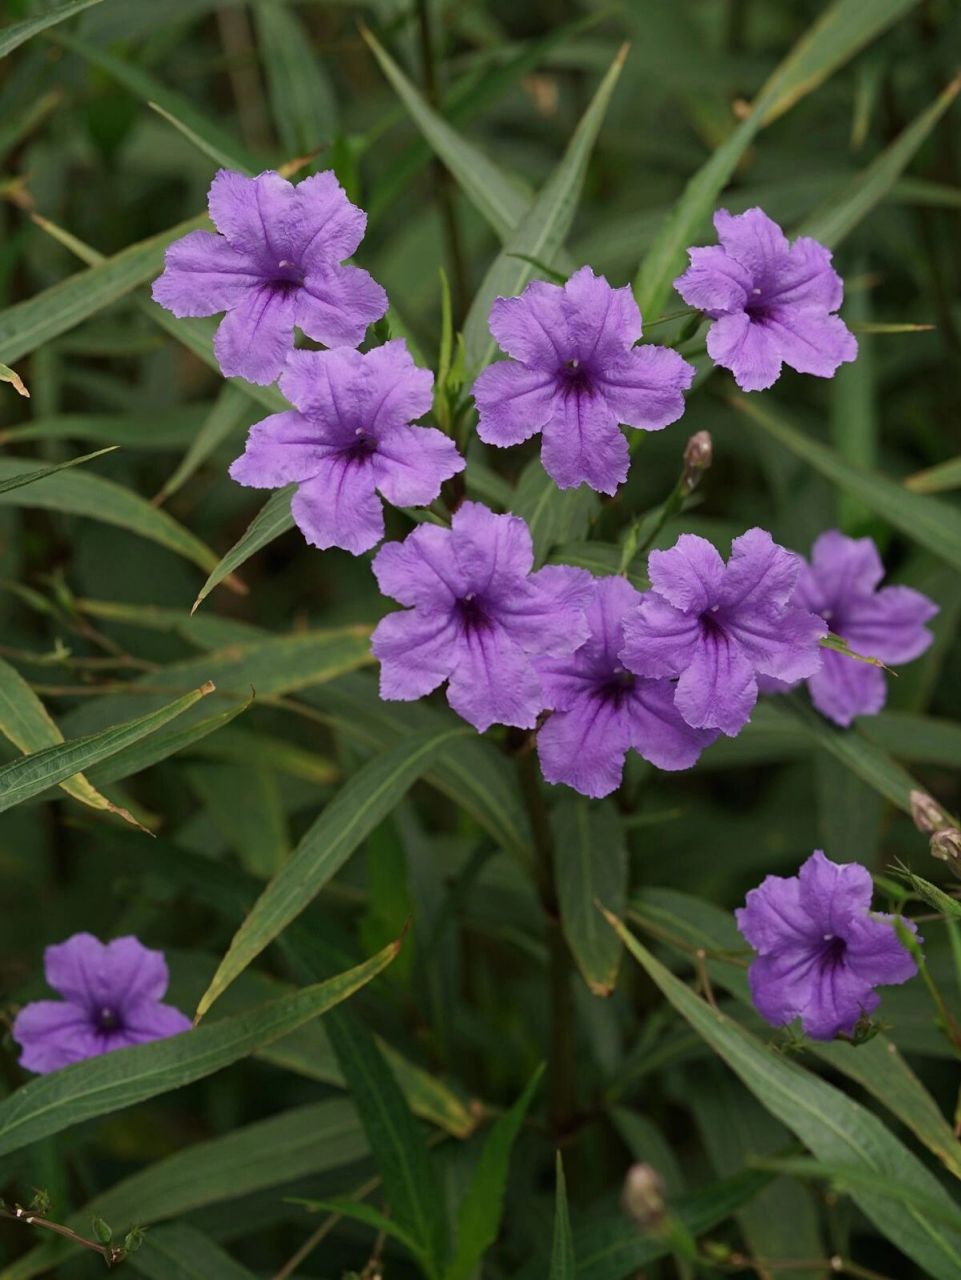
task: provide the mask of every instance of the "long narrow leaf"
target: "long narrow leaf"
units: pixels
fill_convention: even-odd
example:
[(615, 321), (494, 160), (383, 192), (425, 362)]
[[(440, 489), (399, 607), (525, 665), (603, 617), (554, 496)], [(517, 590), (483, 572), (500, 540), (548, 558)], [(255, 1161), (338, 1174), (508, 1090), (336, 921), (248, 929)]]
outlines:
[(101, 2), (101, 0), (66, 0), (68, 1), (47, 12), (0, 29), (0, 58), (4, 57), (35, 35)]

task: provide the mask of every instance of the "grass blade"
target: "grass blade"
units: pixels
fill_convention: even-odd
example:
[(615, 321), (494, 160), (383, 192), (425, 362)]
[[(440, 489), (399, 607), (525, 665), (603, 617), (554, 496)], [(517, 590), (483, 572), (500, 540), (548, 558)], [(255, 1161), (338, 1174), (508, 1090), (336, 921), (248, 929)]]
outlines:
[(101, 0), (67, 0), (67, 2), (39, 16), (27, 19), (0, 29), (0, 58), (3, 58), (35, 35), (101, 2)]
[(600, 902), (620, 914), (626, 901), (628, 872), (627, 848), (618, 812), (611, 802), (594, 805), (579, 797), (566, 797), (552, 810), (551, 819), (554, 834), (555, 872), (563, 931), (583, 978), (594, 996), (610, 996), (615, 988), (622, 950), (616, 935), (606, 924), (596, 904)]

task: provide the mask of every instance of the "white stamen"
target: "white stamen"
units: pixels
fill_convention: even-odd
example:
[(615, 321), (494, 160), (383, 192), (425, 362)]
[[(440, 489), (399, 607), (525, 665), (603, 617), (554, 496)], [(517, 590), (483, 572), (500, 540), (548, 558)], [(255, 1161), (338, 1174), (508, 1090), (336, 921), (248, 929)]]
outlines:
[(827, 942), (833, 940), (835, 935), (829, 933), (823, 934), (823, 940)]

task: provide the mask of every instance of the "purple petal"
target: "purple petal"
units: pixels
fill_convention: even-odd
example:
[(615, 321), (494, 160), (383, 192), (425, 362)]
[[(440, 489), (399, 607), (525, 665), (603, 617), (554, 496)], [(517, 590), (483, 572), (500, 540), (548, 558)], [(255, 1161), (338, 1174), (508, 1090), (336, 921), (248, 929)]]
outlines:
[[(873, 985), (899, 985), (914, 977), (918, 971), (916, 961), (901, 941), (894, 927), (892, 917), (878, 914), (871, 914), (851, 920), (845, 931), (845, 962), (854, 974)], [(911, 921), (902, 921), (911, 927)]]
[(559, 656), (572, 653), (590, 634), (584, 608), (594, 584), (588, 572), (565, 566), (548, 566), (524, 580), (518, 581), (497, 601), (494, 616), (525, 651), (540, 655)]
[(675, 705), (686, 722), (693, 728), (715, 728), (730, 736), (735, 736), (748, 721), (757, 699), (757, 686), (754, 668), (738, 645), (721, 630), (703, 629), (699, 638), (692, 657), (680, 676), (675, 693)]
[(626, 711), (618, 708), (606, 698), (588, 693), (575, 700), (568, 710), (554, 712), (537, 733), (537, 750), (543, 776), (551, 784), (563, 783), (588, 796), (599, 798), (611, 794), (620, 785), (625, 756), (630, 744), (630, 725)]
[(776, 543), (767, 531), (754, 527), (733, 540), (731, 553), (719, 602), (727, 610), (740, 610), (761, 606), (782, 606), (787, 604), (793, 594), (802, 563), (801, 557)]
[(871, 538), (849, 538), (837, 530), (828, 530), (821, 534), (813, 545), (810, 566), (803, 564), (793, 603), (810, 609), (831, 621), (829, 615), (855, 597), (870, 597), (884, 575), (884, 568), (875, 544)]
[(780, 303), (766, 308), (763, 319), (759, 322), (776, 348), (781, 359), (797, 372), (823, 377), (833, 377), (840, 364), (855, 361), (858, 351), (857, 341), (839, 317), (819, 311), (802, 309)]
[(524, 578), (533, 566), (533, 544), (527, 524), (519, 517), (507, 514), (494, 514), (483, 504), (465, 501), (453, 515), (452, 528), (454, 555), (467, 590), (484, 595), (503, 586), (509, 591), (514, 585), (512, 579)]
[(714, 225), (723, 249), (750, 273), (755, 285), (762, 284), (776, 271), (782, 268), (788, 253), (788, 242), (780, 227), (757, 206), (734, 216), (722, 208), (714, 214)]
[(405, 339), (394, 339), (368, 352), (363, 358), (363, 377), (359, 410), (366, 427), (377, 434), (407, 425), (424, 415), (432, 407), (434, 375), (430, 370), (416, 366), (408, 350)]
[(468, 591), (463, 576), (455, 558), (450, 531), (431, 525), (421, 525), (402, 542), (392, 542), (382, 547), (372, 562), (372, 568), (382, 594), (409, 606), (421, 605), (450, 612), (456, 599)]
[(843, 965), (825, 964), (814, 951), (781, 953), (756, 959), (749, 970), (749, 980), (755, 1005), (763, 1017), (774, 1025), (784, 1025), (799, 1016), (805, 1033), (817, 1040), (831, 1040), (840, 1032), (850, 1033), (860, 1017), (873, 1011), (880, 1002), (870, 983), (859, 978)]
[(654, 590), (672, 605), (686, 613), (699, 614), (711, 608), (722, 598), (725, 576), (724, 562), (715, 547), (703, 537), (682, 533), (673, 548), (663, 551), (652, 551), (649, 556), (648, 571)]
[(821, 934), (842, 935), (851, 919), (862, 916), (870, 910), (874, 884), (867, 869), (858, 863), (837, 864), (826, 857), (822, 850), (815, 850), (800, 868), (798, 875), (800, 900), (806, 912), (816, 923)]
[(794, 950), (818, 946), (823, 938), (823, 930), (819, 930), (818, 922), (812, 918), (801, 899), (800, 884), (797, 876), (787, 878), (768, 874), (759, 886), (748, 892), (745, 906), (735, 911), (738, 930), (754, 949), (762, 955), (783, 949)]
[(726, 632), (735, 639), (742, 650), (753, 662), (756, 672), (790, 684), (813, 675), (821, 669), (823, 653), (818, 641), (827, 634), (827, 627), (819, 617), (798, 609), (779, 610), (770, 608), (756, 607), (724, 618), (723, 625)]
[[(550, 658), (537, 664), (549, 705), (556, 710), (565, 710), (571, 707), (574, 701), (607, 682), (620, 665), (620, 651), (624, 644), (623, 620), (628, 611), (640, 603), (641, 595), (625, 578), (614, 576), (594, 580), (593, 589), (588, 598), (585, 617), (589, 634), (574, 653), (564, 657)], [(544, 574), (562, 566), (549, 566), (532, 577), (540, 579)]]
[(128, 1044), (133, 1045), (170, 1037), (192, 1029), (192, 1022), (189, 1017), (173, 1006), (153, 1001), (143, 1001), (125, 1010), (123, 1021), (123, 1034)]
[(582, 364), (592, 363), (602, 368), (632, 347), (642, 333), (641, 316), (630, 285), (614, 289), (603, 276), (596, 276), (588, 265), (571, 275), (563, 289), (562, 306), (572, 344), (568, 358), (575, 358)]
[(44, 956), (47, 983), (70, 1002), (98, 1012), (105, 1007), (116, 1011), (144, 999), (157, 1000), (165, 993), (168, 982), (168, 969), (162, 952), (145, 947), (134, 936), (123, 936), (104, 945), (90, 933), (81, 932), (61, 943), (47, 947)]
[(473, 394), (479, 413), (477, 432), (482, 441), (503, 448), (520, 443), (543, 429), (552, 416), (558, 378), (552, 372), (537, 368), (529, 368), (511, 359), (493, 364), (483, 371), (474, 383)]
[(689, 249), (691, 265), (674, 283), (674, 288), (688, 305), (716, 317), (723, 313), (743, 310), (753, 287), (753, 280), (746, 268), (719, 246)]
[(292, 350), (288, 356), (279, 384), (282, 394), (299, 409), (346, 438), (353, 433), (357, 425), (355, 410), (366, 357), (348, 346), (326, 351)]
[(575, 388), (556, 398), (554, 416), (544, 428), (541, 458), (544, 468), (562, 490), (586, 483), (599, 492), (613, 495), (626, 478), (629, 470), (629, 451), (626, 439), (618, 426), (616, 416), (602, 396), (586, 390)]
[(272, 170), (252, 178), (223, 168), (215, 176), (208, 195), (208, 207), (214, 224), (234, 248), (253, 257), (269, 270), (293, 259), (298, 214), (295, 192), (293, 185)]
[(375, 488), (375, 474), (369, 460), (352, 459), (340, 455), (322, 460), (312, 477), (300, 485), (291, 502), (291, 515), (309, 544), (322, 549), (338, 547), (357, 555), (376, 545), (384, 536), (383, 508)]
[(365, 270), (352, 266), (326, 265), (315, 263), (310, 268), (302, 286), (295, 293), (296, 302), (295, 323), (307, 336), (329, 347), (355, 347), (363, 341), (369, 325), (380, 319), (388, 309), (387, 293)]
[(191, 232), (168, 247), (165, 254), (165, 270), (153, 283), (152, 294), (154, 300), (178, 317), (208, 316), (231, 309), (240, 304), (246, 292), (263, 284), (263, 276), (251, 258), (238, 252), (222, 236), (199, 230)]
[(890, 663), (908, 662), (920, 656), (932, 643), (933, 636), (924, 624), (937, 614), (938, 608), (929, 598), (909, 587), (891, 586), (882, 589), (871, 597), (853, 599), (844, 610), (843, 619), (844, 637), (852, 648), (868, 656), (873, 656)]
[(441, 610), (416, 608), (390, 614), (383, 618), (374, 630), (371, 643), (372, 651), (380, 663), (380, 695), (383, 699), (408, 701), (417, 699), (433, 691), (449, 676), (454, 665), (460, 659), (459, 628), (452, 614)]
[(884, 706), (886, 699), (886, 680), (882, 670), (829, 650), (823, 650), (820, 670), (810, 677), (808, 686), (814, 706), (825, 716), (842, 727), (848, 727), (858, 715), (876, 715)]
[(683, 392), (689, 388), (696, 370), (676, 352), (667, 348), (647, 344), (634, 348), (611, 359), (595, 377), (595, 383), (621, 423), (644, 430), (658, 430), (676, 421), (683, 415), (685, 407)]
[(529, 729), (535, 726), (538, 713), (544, 708), (544, 695), (540, 682), (528, 657), (503, 628), (496, 625), (469, 629), (459, 644), (448, 687), (448, 701), (451, 707), (481, 733), (494, 722)]
[(324, 461), (337, 446), (326, 442), (311, 420), (298, 412), (292, 410), (275, 414), (253, 425), (248, 435), (245, 452), (230, 465), (229, 474), (238, 483), (253, 488), (277, 488), (292, 482), (305, 480), (316, 473)]
[(765, 290), (765, 303), (796, 307), (807, 307), (829, 312), (839, 309), (843, 296), (843, 282), (832, 266), (832, 254), (825, 246), (808, 237), (798, 237), (790, 247), (785, 261), (779, 263), (776, 282), (769, 282)]
[(396, 507), (429, 505), (439, 495), (442, 483), (455, 474), (464, 470), (465, 463), (452, 440), (442, 432), (434, 428), (400, 426), (385, 432), (379, 439), (371, 463), (377, 487), (383, 496)]
[(501, 349), (518, 361), (529, 366), (554, 371), (573, 355), (571, 339), (562, 305), (563, 291), (559, 286), (539, 281), (531, 281), (519, 297), (498, 297), (492, 305), (489, 317), (489, 328)]
[(781, 371), (782, 355), (777, 341), (770, 330), (761, 323), (752, 320), (746, 313), (741, 312), (720, 317), (710, 327), (707, 337), (707, 351), (714, 363), (732, 371), (738, 386), (744, 391), (766, 390), (777, 381)]
[(694, 729), (685, 722), (675, 706), (673, 684), (667, 680), (638, 679), (626, 702), (626, 710), (630, 720), (631, 744), (640, 755), (658, 768), (667, 771), (675, 771), (689, 768), (695, 764), (703, 750), (716, 739), (717, 734), (714, 730)]
[(100, 1038), (88, 1014), (80, 1005), (61, 1001), (38, 1001), (26, 1005), (17, 1016), (12, 1027), (12, 1036), (21, 1046), (20, 1066), (39, 1074), (51, 1072), (101, 1053)]
[(298, 220), (297, 231), (297, 259), (308, 270), (316, 263), (339, 263), (353, 254), (360, 245), (366, 229), (367, 217), (363, 210), (351, 203), (331, 169), (309, 177), (299, 183), (295, 190)]
[(644, 593), (639, 605), (626, 614), (624, 620), (624, 643), (620, 657), (625, 666), (637, 674), (649, 677), (669, 677), (679, 675), (693, 659), (701, 636), (701, 625), (698, 617), (689, 615), (675, 608), (654, 592)]
[(270, 286), (247, 291), (236, 306), (229, 311), (217, 329), (214, 340), (214, 350), (224, 377), (239, 376), (259, 385), (269, 385), (279, 377), (287, 355), (293, 346), (293, 333), (295, 306), (293, 295), (276, 290)]

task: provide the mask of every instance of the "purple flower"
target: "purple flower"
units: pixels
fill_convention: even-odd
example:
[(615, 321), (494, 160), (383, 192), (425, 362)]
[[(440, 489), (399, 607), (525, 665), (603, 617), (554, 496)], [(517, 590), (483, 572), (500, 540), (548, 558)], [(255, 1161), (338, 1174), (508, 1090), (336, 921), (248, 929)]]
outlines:
[(387, 294), (364, 270), (340, 264), (357, 250), (366, 229), (366, 213), (350, 203), (331, 170), (309, 177), (295, 187), (272, 170), (251, 178), (229, 170), (220, 170), (213, 180), (208, 198), (210, 216), (221, 235), (194, 230), (166, 250), (165, 270), (153, 285), (153, 299), (179, 317), (207, 316), (226, 311), (213, 343), (224, 376), (240, 376), (263, 386), (276, 380), (294, 343), (294, 326), (327, 347), (355, 347), (363, 340), (367, 326), (386, 314)]
[[(820, 535), (812, 549), (811, 563), (802, 566), (792, 604), (818, 614), (832, 632), (846, 641), (851, 649), (889, 664), (904, 663), (919, 657), (934, 639), (924, 624), (937, 614), (938, 608), (929, 598), (910, 588), (901, 586), (877, 587), (885, 571), (872, 538), (852, 539), (833, 529)], [(824, 649), (821, 668), (807, 680), (813, 703), (825, 716), (845, 728), (858, 716), (875, 714), (885, 705), (887, 688), (884, 670)], [(761, 692), (781, 692), (790, 686), (779, 682), (764, 682)]]
[(519, 297), (496, 299), (488, 319), (493, 336), (512, 359), (492, 365), (480, 375), (473, 388), (479, 415), (478, 434), (483, 441), (498, 446), (515, 445), (542, 431), (542, 464), (561, 489), (586, 483), (598, 491), (612, 495), (629, 474), (629, 449), (618, 423), (655, 431), (679, 419), (685, 410), (682, 392), (690, 386), (695, 370), (671, 349), (649, 345), (634, 347), (642, 333), (641, 317), (630, 287), (612, 288), (604, 277), (583, 266), (562, 286), (532, 281)]
[(415, 366), (402, 338), (363, 354), (349, 348), (322, 352), (297, 351), (290, 355), (280, 381), (281, 390), (298, 409), (272, 415), (251, 427), (244, 454), (229, 467), (232, 478), (241, 484), (266, 489), (299, 482), (291, 507), (293, 517), (309, 544), (324, 549), (335, 546), (360, 555), (384, 537), (383, 510), (377, 491), (396, 506), (425, 506), (438, 496), (442, 482), (465, 467), (453, 441), (437, 429), (408, 425), (431, 407), (433, 373)]
[(881, 1003), (874, 986), (900, 984), (917, 974), (916, 963), (897, 935), (890, 916), (871, 912), (872, 882), (869, 872), (858, 863), (835, 864), (818, 849), (806, 860), (796, 877), (767, 876), (759, 887), (748, 892), (745, 907), (736, 910), (738, 929), (758, 954), (748, 973), (754, 1005), (765, 1020), (778, 1027), (800, 1017), (804, 1031), (814, 1039), (829, 1040), (839, 1033), (850, 1034), (860, 1017), (871, 1013)]
[(191, 1020), (171, 1005), (159, 1003), (168, 986), (168, 971), (163, 953), (144, 947), (134, 936), (125, 936), (104, 944), (90, 934), (83, 932), (45, 950), (45, 973), (48, 984), (63, 996), (63, 1001), (44, 1000), (27, 1004), (16, 1017), (12, 1030), (13, 1038), (22, 1046), (21, 1065), (31, 1071), (43, 1074), (113, 1050), (172, 1036), (191, 1028)]
[(679, 677), (673, 701), (684, 720), (693, 728), (715, 728), (734, 737), (749, 719), (758, 695), (757, 675), (773, 676), (786, 682), (815, 674), (822, 662), (818, 639), (828, 633), (824, 622), (813, 614), (789, 604), (801, 564), (800, 558), (772, 541), (771, 534), (755, 527), (734, 540), (727, 566), (710, 542), (696, 535), (681, 534), (674, 548), (649, 554), (649, 571), (652, 587), (624, 620), (625, 645), (620, 655), (625, 666), (637, 674), (656, 678)]
[(533, 543), (526, 523), (514, 515), (496, 515), (480, 503), (466, 502), (455, 513), (450, 530), (423, 524), (401, 542), (388, 543), (377, 553), (372, 566), (382, 592), (410, 608), (386, 616), (373, 632), (372, 649), (381, 664), (380, 692), (383, 699), (408, 701), (422, 697), (449, 679), (447, 698), (452, 708), (481, 732), (496, 722), (531, 729), (548, 701), (533, 659), (571, 653), (589, 634), (583, 610), (592, 582), (586, 571), (555, 565), (533, 572)]
[(830, 251), (811, 238), (799, 236), (791, 246), (778, 225), (757, 207), (737, 216), (720, 209), (713, 218), (721, 245), (689, 249), (691, 267), (673, 283), (683, 299), (713, 319), (707, 338), (707, 351), (715, 363), (731, 370), (739, 387), (746, 392), (770, 388), (780, 375), (782, 362), (799, 372), (830, 378), (841, 364), (856, 359), (857, 342), (836, 312), (842, 301), (844, 283), (832, 267)]
[(652, 764), (664, 770), (688, 769), (717, 735), (716, 731), (693, 729), (684, 722), (674, 705), (674, 688), (669, 680), (638, 677), (625, 669), (620, 660), (624, 617), (641, 599), (640, 593), (622, 577), (597, 579), (586, 612), (590, 635), (584, 644), (568, 657), (540, 659), (536, 665), (553, 713), (537, 734), (538, 751), (543, 775), (550, 783), (565, 783), (587, 796), (604, 797), (620, 785), (626, 753), (631, 747)]

